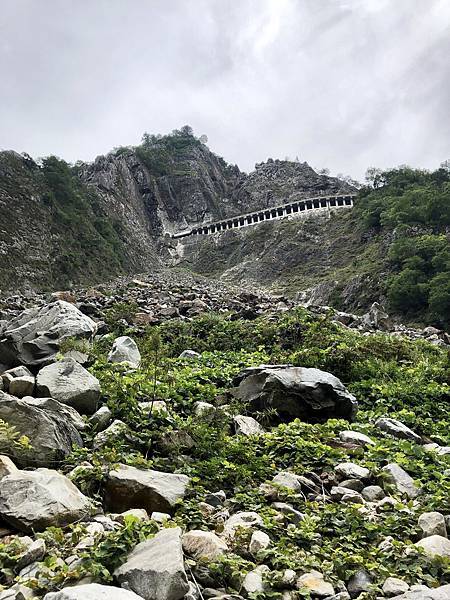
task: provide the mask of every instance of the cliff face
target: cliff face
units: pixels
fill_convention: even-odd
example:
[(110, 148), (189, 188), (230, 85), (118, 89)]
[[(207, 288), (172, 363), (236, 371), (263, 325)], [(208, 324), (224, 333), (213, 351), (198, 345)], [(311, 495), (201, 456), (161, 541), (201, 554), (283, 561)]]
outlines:
[[(52, 156), (38, 164), (29, 157), (12, 152), (0, 152), (0, 250), (2, 258), (0, 266), (0, 291), (9, 292), (19, 289), (46, 289), (93, 283), (121, 274), (157, 270), (166, 254), (163, 242), (165, 235), (188, 229), (199, 223), (213, 221), (290, 201), (300, 197), (351, 191), (351, 186), (337, 179), (318, 174), (305, 163), (272, 160), (256, 165), (256, 169), (248, 175), (211, 152), (205, 144), (188, 132), (181, 130), (166, 136), (147, 136), (142, 146), (118, 149), (89, 163), (80, 163), (73, 167)], [(245, 261), (246, 235), (242, 234), (241, 260)]]

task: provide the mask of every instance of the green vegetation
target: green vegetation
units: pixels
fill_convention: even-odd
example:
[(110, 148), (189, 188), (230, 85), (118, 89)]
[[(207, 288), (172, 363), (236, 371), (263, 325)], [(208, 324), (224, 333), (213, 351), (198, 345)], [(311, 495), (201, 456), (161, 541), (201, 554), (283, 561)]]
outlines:
[(187, 160), (189, 152), (194, 148), (200, 148), (207, 140), (206, 136), (195, 137), (191, 127), (187, 125), (178, 130), (173, 130), (171, 134), (165, 135), (151, 135), (147, 133), (143, 135), (141, 145), (135, 148), (136, 153), (153, 176), (158, 177), (173, 175), (190, 175), (191, 173)]
[(403, 167), (386, 171), (370, 170), (369, 176), (372, 186), (361, 190), (357, 210), (365, 227), (393, 233), (393, 241), (389, 248), (388, 259), (394, 273), (387, 282), (387, 292), (392, 308), (410, 318), (424, 319), (441, 326), (448, 326), (450, 322), (450, 247), (447, 230), (450, 224), (450, 169), (446, 165), (437, 170), (430, 172)]
[(102, 210), (98, 198), (94, 192), (83, 185), (70, 165), (54, 156), (43, 159), (41, 170), (47, 191), (44, 197), (44, 202), (49, 208), (53, 216), (53, 234), (62, 236), (65, 241), (65, 252), (58, 251), (52, 258), (52, 267), (54, 278), (60, 285), (78, 281), (88, 281), (94, 278), (108, 278), (122, 271), (124, 256), (124, 243), (121, 237), (121, 225), (108, 219)]
[[(96, 357), (93, 371), (100, 380), (105, 400), (115, 417), (127, 425), (125, 432), (100, 449), (92, 450), (91, 441), (96, 432), (92, 428), (85, 433), (85, 448), (75, 450), (66, 462), (65, 471), (78, 467), (71, 477), (83, 492), (101, 501), (107, 472), (120, 462), (146, 468), (185, 473), (193, 479), (187, 498), (179, 505), (171, 525), (220, 531), (218, 523), (198, 508), (207, 490), (224, 490), (233, 503), (233, 510), (255, 510), (263, 517), (263, 528), (272, 540), (270, 548), (253, 558), (246, 550), (246, 534), (239, 535), (226, 556), (206, 566), (217, 584), (236, 589), (236, 574), (245, 573), (262, 561), (270, 567), (274, 598), (281, 597), (275, 589), (284, 569), (302, 570), (316, 568), (332, 581), (346, 580), (359, 568), (367, 568), (375, 579), (374, 591), (365, 598), (374, 598), (380, 590), (379, 583), (393, 573), (409, 582), (434, 586), (450, 579), (450, 559), (429, 559), (412, 545), (418, 538), (417, 517), (426, 510), (450, 511), (450, 481), (449, 458), (428, 452), (418, 444), (381, 435), (373, 423), (378, 416), (396, 417), (419, 433), (440, 444), (450, 444), (449, 413), (450, 386), (448, 353), (434, 345), (380, 334), (367, 337), (338, 325), (328, 316), (318, 317), (301, 308), (284, 314), (247, 321), (216, 315), (202, 315), (190, 321), (171, 321), (150, 329), (138, 340), (143, 364), (137, 372), (105, 362), (112, 337), (96, 344), (91, 355)], [(249, 408), (226, 397), (234, 376), (244, 367), (270, 362), (315, 367), (335, 373), (357, 397), (360, 405), (356, 423), (337, 420), (313, 424), (296, 420), (273, 427), (265, 433), (248, 438), (234, 435), (222, 404), (228, 403), (227, 411), (246, 415)], [(321, 502), (280, 490), (279, 494), (306, 517), (299, 523), (282, 524), (259, 486), (284, 469), (308, 476), (314, 471), (325, 479), (332, 475), (336, 463), (353, 460), (377, 474), (388, 461), (402, 465), (423, 488), (420, 506), (397, 495), (397, 505), (387, 505), (369, 519), (359, 505)], [(49, 529), (44, 534), (49, 554), (45, 561), (49, 569), (38, 589), (55, 589), (82, 576), (92, 576), (101, 581), (110, 581), (113, 570), (137, 542), (150, 537), (159, 529), (155, 521), (141, 522), (131, 516), (119, 530), (108, 533), (101, 542), (78, 552), (83, 561), (73, 568), (58, 563), (58, 558), (68, 558), (85, 532), (85, 524)], [(376, 443), (364, 449), (349, 449), (339, 443), (339, 432), (350, 427), (370, 436)], [(194, 415), (193, 404), (198, 400), (209, 402), (218, 408), (212, 421)], [(8, 555), (4, 573), (14, 574), (14, 549), (0, 543), (0, 555)], [(139, 402), (166, 401), (168, 410), (143, 410)], [(197, 360), (177, 358), (186, 347), (203, 353)], [(390, 535), (394, 541), (385, 551), (378, 545)], [(262, 424), (267, 415), (255, 415)], [(86, 459), (92, 467), (80, 465)]]

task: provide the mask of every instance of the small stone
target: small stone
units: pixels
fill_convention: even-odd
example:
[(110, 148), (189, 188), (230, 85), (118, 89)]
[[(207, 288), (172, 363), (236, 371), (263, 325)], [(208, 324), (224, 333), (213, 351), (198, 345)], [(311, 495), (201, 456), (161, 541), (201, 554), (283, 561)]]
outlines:
[(226, 500), (226, 495), (224, 491), (222, 490), (217, 491), (219, 492), (212, 492), (208, 493), (205, 497), (205, 502), (210, 505), (216, 507), (218, 507), (222, 505)]
[(129, 590), (119, 588), (115, 586), (103, 585), (95, 583), (86, 583), (70, 587), (65, 587), (62, 591), (47, 593), (42, 600), (142, 600), (142, 597)]
[(202, 356), (199, 353), (189, 349), (185, 350), (179, 355), (179, 358), (184, 359), (190, 359), (194, 360), (199, 358)]
[(118, 522), (124, 524), (126, 517), (130, 516), (135, 518), (141, 521), (149, 520), (149, 515), (145, 509), (133, 508), (116, 515), (114, 520)]
[(369, 502), (374, 502), (383, 499), (386, 495), (384, 491), (381, 487), (377, 485), (369, 486), (364, 488), (361, 492), (362, 497)]
[(0, 480), (7, 475), (12, 474), (18, 471), (18, 469), (14, 464), (12, 460), (7, 456), (3, 455), (0, 455)]
[(25, 396), (33, 396), (34, 392), (35, 384), (35, 378), (32, 376), (23, 376), (21, 377), (16, 377), (10, 382), (8, 390), (10, 394), (16, 397), (21, 398)]
[(374, 441), (371, 438), (364, 434), (356, 431), (349, 430), (345, 430), (340, 432), (339, 436), (341, 440), (346, 443), (350, 443), (363, 446), (374, 445)]
[(112, 419), (112, 413), (110, 409), (105, 405), (97, 410), (89, 419), (90, 424), (98, 431), (103, 431), (110, 423)]
[(335, 472), (343, 478), (359, 479), (361, 480), (368, 479), (370, 475), (369, 469), (360, 466), (354, 463), (349, 462), (347, 463), (342, 463), (338, 464), (335, 468)]
[(233, 538), (237, 529), (239, 528), (248, 529), (252, 529), (260, 526), (264, 523), (262, 519), (256, 512), (250, 511), (246, 512), (239, 512), (234, 514), (225, 522), (224, 527), (224, 537)]
[(155, 521), (162, 524), (166, 521), (171, 519), (171, 515), (167, 513), (163, 512), (154, 511), (153, 513), (152, 511), (150, 518)]
[(359, 493), (363, 490), (364, 486), (363, 482), (361, 480), (357, 479), (349, 479), (341, 482), (340, 482), (339, 486), (345, 488), (350, 489)]
[(250, 542), (249, 546), (249, 550), (251, 554), (256, 555), (259, 551), (264, 550), (270, 545), (270, 537), (263, 531), (258, 530), (253, 532)]
[(266, 574), (270, 571), (269, 567), (266, 565), (261, 565), (252, 571), (251, 571), (246, 575), (242, 584), (242, 588), (248, 594), (256, 593), (260, 593), (264, 592), (266, 588), (263, 577)]
[(381, 418), (376, 421), (375, 426), (381, 430), (391, 435), (396, 438), (401, 439), (406, 439), (417, 443), (421, 443), (421, 439), (419, 435), (418, 435), (400, 421), (390, 418)]
[(275, 509), (287, 517), (291, 521), (295, 524), (297, 524), (304, 520), (304, 514), (297, 510), (293, 508), (290, 504), (282, 502), (274, 502), (272, 505)]
[(104, 446), (113, 442), (125, 434), (128, 429), (128, 427), (122, 420), (116, 419), (104, 430), (95, 435), (93, 443), (93, 448), (98, 449)]
[(193, 406), (193, 411), (196, 416), (201, 419), (205, 421), (209, 422), (213, 420), (216, 413), (216, 407), (208, 402), (196, 401)]
[(331, 583), (325, 581), (323, 574), (317, 571), (311, 571), (301, 576), (297, 581), (297, 588), (301, 589), (306, 588), (310, 592), (312, 596), (316, 596), (320, 598), (323, 598), (334, 595), (334, 589)]
[(418, 524), (422, 531), (422, 537), (424, 538), (435, 535), (447, 537), (447, 532), (445, 518), (441, 513), (437, 512), (428, 512), (421, 514), (418, 520)]
[(385, 596), (390, 597), (396, 596), (404, 593), (409, 590), (409, 585), (404, 581), (400, 579), (393, 577), (388, 577), (385, 581), (382, 587), (382, 590)]
[(20, 538), (21, 543), (26, 545), (26, 549), (24, 551), (17, 560), (16, 568), (21, 569), (28, 566), (32, 563), (37, 562), (43, 559), (45, 555), (46, 551), (46, 545), (44, 539), (38, 539), (34, 540), (27, 536), (22, 536), (24, 537)]
[(361, 593), (369, 591), (372, 583), (372, 579), (368, 572), (363, 569), (360, 569), (351, 577), (347, 585), (347, 589), (349, 594), (350, 594), (351, 598), (355, 598), (361, 594)]
[(236, 434), (241, 435), (248, 436), (261, 434), (265, 432), (264, 428), (252, 417), (248, 416), (240, 415), (236, 415), (233, 420), (235, 425)]

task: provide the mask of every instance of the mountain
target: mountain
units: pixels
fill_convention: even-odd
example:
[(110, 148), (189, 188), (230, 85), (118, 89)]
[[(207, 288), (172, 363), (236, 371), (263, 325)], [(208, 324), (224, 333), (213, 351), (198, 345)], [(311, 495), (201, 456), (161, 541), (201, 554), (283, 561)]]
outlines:
[(309, 302), (332, 305), (343, 310), (364, 311), (376, 300), (407, 320), (446, 325), (450, 311), (449, 246), (450, 170), (444, 166), (433, 173), (404, 167), (383, 172), (372, 169), (372, 184), (359, 190), (354, 210), (311, 213), (308, 217), (276, 220), (212, 235), (172, 239), (172, 235), (200, 225), (314, 196), (356, 193), (356, 188), (349, 182), (317, 172), (305, 162), (269, 159), (247, 174), (216, 155), (187, 126), (166, 136), (145, 134), (139, 147), (120, 147), (90, 163), (79, 162), (72, 166), (53, 156), (38, 162), (14, 152), (0, 152), (0, 249), (3, 259), (0, 265), (0, 292), (63, 288), (100, 282), (125, 274), (154, 271), (169, 266), (300, 298)]

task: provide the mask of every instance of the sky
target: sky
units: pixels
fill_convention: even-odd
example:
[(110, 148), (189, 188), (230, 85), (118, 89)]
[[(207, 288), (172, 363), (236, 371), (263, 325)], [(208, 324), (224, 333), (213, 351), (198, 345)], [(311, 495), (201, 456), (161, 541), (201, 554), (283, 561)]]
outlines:
[(144, 132), (165, 133), (189, 123), (197, 135), (207, 134), (211, 149), (246, 172), (267, 158), (298, 158), (317, 168), (329, 168), (332, 174), (341, 173), (362, 180), (368, 166), (387, 168), (402, 164), (433, 169), (450, 156), (450, 0), (0, 0), (0, 148), (26, 152), (35, 157), (55, 154), (68, 161), (90, 160), (118, 146), (138, 144)]

